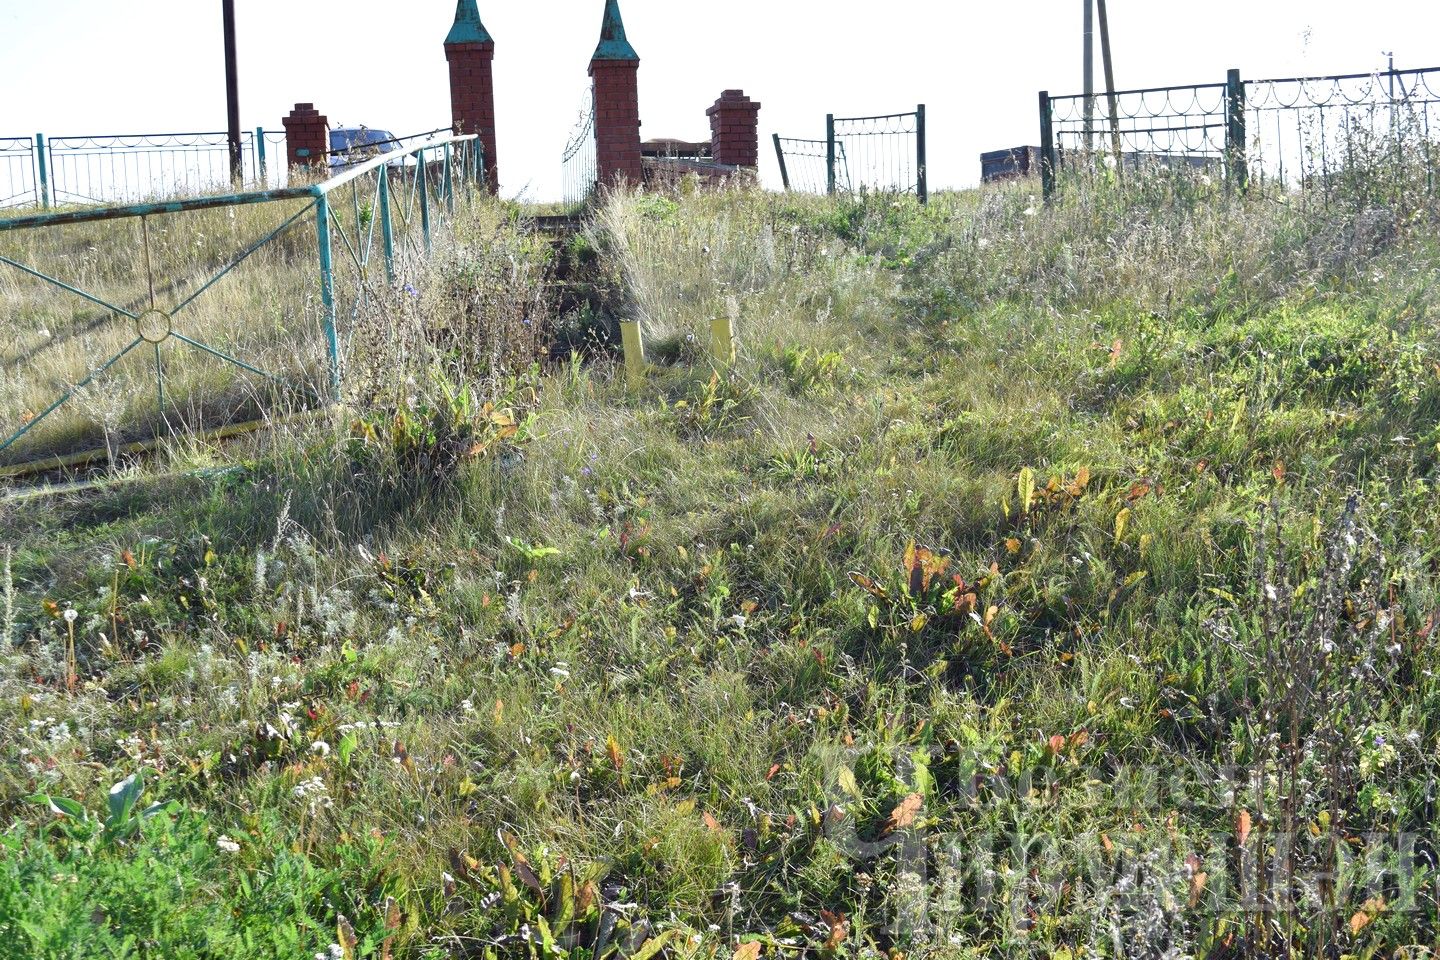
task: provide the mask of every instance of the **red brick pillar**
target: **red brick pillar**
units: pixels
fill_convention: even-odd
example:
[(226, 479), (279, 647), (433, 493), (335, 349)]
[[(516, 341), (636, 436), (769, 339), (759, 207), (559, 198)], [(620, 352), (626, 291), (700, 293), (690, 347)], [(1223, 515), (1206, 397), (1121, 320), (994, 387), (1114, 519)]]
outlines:
[(594, 96), (594, 120), (597, 154), (597, 173), (601, 185), (609, 185), (622, 180), (638, 186), (643, 180), (640, 132), (641, 123), (638, 100), (638, 77), (639, 57), (627, 39), (617, 0), (607, 0), (600, 42), (590, 64)]
[(290, 114), (282, 120), (287, 139), (287, 163), (290, 168), (307, 167), (326, 169), (328, 165), (328, 119), (317, 111), (312, 103), (296, 103)]
[(726, 90), (719, 99), (706, 111), (711, 123), (712, 139), (712, 157), (717, 163), (749, 168), (758, 168), (759, 152), (758, 115), (762, 104), (754, 102), (740, 90)]
[(459, 133), (478, 135), (483, 146), (487, 187), (494, 193), (498, 187), (498, 172), (493, 74), (494, 42), (481, 21), (476, 0), (459, 0), (454, 24), (444, 44), (449, 70), (454, 129)]

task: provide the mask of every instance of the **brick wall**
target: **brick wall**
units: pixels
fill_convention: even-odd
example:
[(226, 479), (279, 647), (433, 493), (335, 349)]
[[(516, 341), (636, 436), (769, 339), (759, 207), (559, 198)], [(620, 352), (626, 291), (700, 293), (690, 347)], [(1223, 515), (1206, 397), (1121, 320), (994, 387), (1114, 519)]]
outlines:
[(328, 119), (317, 111), (312, 103), (296, 103), (289, 116), (282, 119), (287, 141), (287, 163), (290, 168), (305, 166), (325, 169), (328, 165)]
[(597, 153), (597, 170), (600, 182), (607, 186), (621, 180), (637, 185), (643, 180), (638, 93), (638, 60), (596, 60), (591, 63), (590, 72), (594, 86), (595, 129)]
[(711, 123), (713, 159), (716, 163), (751, 168), (758, 167), (759, 151), (758, 115), (762, 104), (753, 101), (740, 90), (726, 90), (707, 111)]
[(494, 42), (446, 44), (445, 51), (449, 67), (453, 122), (457, 133), (478, 135), (484, 147), (487, 186), (493, 192), (497, 189), (498, 177), (493, 71)]

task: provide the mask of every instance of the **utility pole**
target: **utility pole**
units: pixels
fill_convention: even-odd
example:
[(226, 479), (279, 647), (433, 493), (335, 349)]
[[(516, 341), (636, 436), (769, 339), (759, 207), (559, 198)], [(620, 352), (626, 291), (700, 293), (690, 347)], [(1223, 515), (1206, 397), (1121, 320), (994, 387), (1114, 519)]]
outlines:
[(1093, 153), (1094, 147), (1094, 10), (1095, 0), (1083, 0), (1084, 8), (1084, 49), (1083, 53), (1084, 73), (1084, 127), (1087, 153)]
[(236, 38), (234, 0), (222, 0), (227, 98), (227, 134), (232, 185), (238, 190), (243, 184), (243, 155), (241, 141)]
[(1108, 101), (1112, 143), (1116, 164), (1117, 173), (1123, 170), (1123, 156), (1118, 111), (1107, 6), (1107, 0), (1097, 0), (1103, 60)]

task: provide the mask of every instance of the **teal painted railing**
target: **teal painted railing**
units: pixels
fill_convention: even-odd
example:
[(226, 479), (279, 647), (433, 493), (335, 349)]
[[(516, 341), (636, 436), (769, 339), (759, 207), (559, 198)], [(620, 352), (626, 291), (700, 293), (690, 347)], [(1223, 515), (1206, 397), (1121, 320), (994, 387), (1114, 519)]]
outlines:
[[(0, 323), (16, 334), (0, 351), (0, 475), (25, 467), (68, 465), (91, 456), (85, 443), (101, 438), (112, 455), (116, 444), (149, 443), (177, 427), (187, 429), (214, 405), (202, 390), (182, 399), (171, 395), (172, 350), (216, 362), (249, 379), (249, 401), (237, 406), (265, 416), (261, 393), (292, 408), (339, 400), (344, 380), (346, 327), (383, 285), (393, 288), (407, 259), (424, 257), (432, 250), (435, 236), (454, 216), (458, 200), (483, 190), (484, 162), (478, 138), (446, 134), (396, 143), (390, 152), (358, 160), (324, 182), (211, 196), (72, 209), (0, 217), (0, 270), (14, 272), (17, 294), (0, 298)], [(312, 291), (318, 297), (321, 370), (274, 371), (264, 357), (286, 359), (289, 351), (265, 340), (305, 329), (303, 305), (270, 302), (280, 291), (279, 274), (259, 276), (246, 290), (260, 300), (235, 304), (258, 317), (280, 317), (266, 334), (239, 324), (240, 333), (223, 342), (210, 339), (192, 307), (203, 297), (213, 301), (226, 280), (263, 251), (303, 276), (306, 255), (291, 235), (313, 222)], [(205, 275), (188, 264), (184, 275), (168, 278), (154, 269), (155, 261), (185, 262), (191, 246), (213, 248), (184, 217), (206, 211), (229, 211), (229, 217), (207, 221), (211, 233), (234, 232), (238, 210), (258, 206), (279, 208), (251, 243), (236, 237), (233, 251)], [(134, 271), (142, 293), (127, 300), (87, 277), (103, 271), (85, 266), (94, 257), (121, 257), (132, 238), (138, 240)], [(124, 422), (101, 423), (82, 409), (64, 425), (56, 423), (59, 412), (96, 403), (98, 385), (125, 368)], [(139, 404), (133, 395), (141, 357), (153, 376), (154, 404)], [(88, 342), (112, 344), (67, 374), (54, 371)], [(15, 412), (47, 383), (56, 389), (49, 403)], [(42, 303), (44, 294), (76, 303), (76, 310)], [(53, 262), (33, 262), (49, 253)]]

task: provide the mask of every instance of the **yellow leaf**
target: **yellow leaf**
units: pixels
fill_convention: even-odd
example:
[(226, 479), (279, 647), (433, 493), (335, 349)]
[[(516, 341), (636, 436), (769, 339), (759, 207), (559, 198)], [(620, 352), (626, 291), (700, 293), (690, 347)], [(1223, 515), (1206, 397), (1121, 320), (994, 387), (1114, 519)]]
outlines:
[(1115, 522), (1115, 527), (1114, 536), (1117, 543), (1122, 540), (1130, 518), (1131, 512), (1129, 508), (1123, 508), (1117, 515)]
[(1008, 553), (1014, 555), (1019, 553), (1022, 545), (1020, 540), (1012, 537), (1006, 540), (1005, 545)]
[(1020, 508), (1022, 513), (1028, 513), (1035, 491), (1035, 477), (1034, 472), (1030, 467), (1025, 467), (1020, 471), (1017, 486), (1020, 499)]
[(732, 956), (732, 960), (756, 960), (760, 956), (761, 948), (761, 942), (757, 940), (744, 943), (735, 949)]
[(858, 799), (862, 796), (854, 772), (849, 768), (842, 765), (837, 772), (837, 783), (845, 792)]
[(898, 829), (903, 829), (912, 825), (923, 804), (923, 797), (917, 793), (912, 793), (906, 797), (891, 813), (882, 832), (887, 834)]
[(624, 764), (624, 759), (617, 741), (613, 736), (608, 736), (606, 744), (607, 754), (614, 769), (618, 771), (622, 769)]
[(340, 915), (337, 922), (337, 941), (342, 950), (344, 960), (355, 960), (355, 951), (358, 944), (358, 940), (352, 926), (346, 917)]
[(1252, 828), (1251, 816), (1247, 810), (1243, 810), (1237, 815), (1236, 824), (1236, 835), (1240, 846), (1244, 847)]
[(928, 616), (924, 613), (915, 615), (910, 624), (910, 628), (913, 633), (920, 633), (928, 622)]
[(1208, 874), (1203, 871), (1197, 871), (1192, 875), (1188, 903), (1189, 907), (1193, 909), (1198, 904), (1203, 893), (1206, 882), (1208, 878)]

